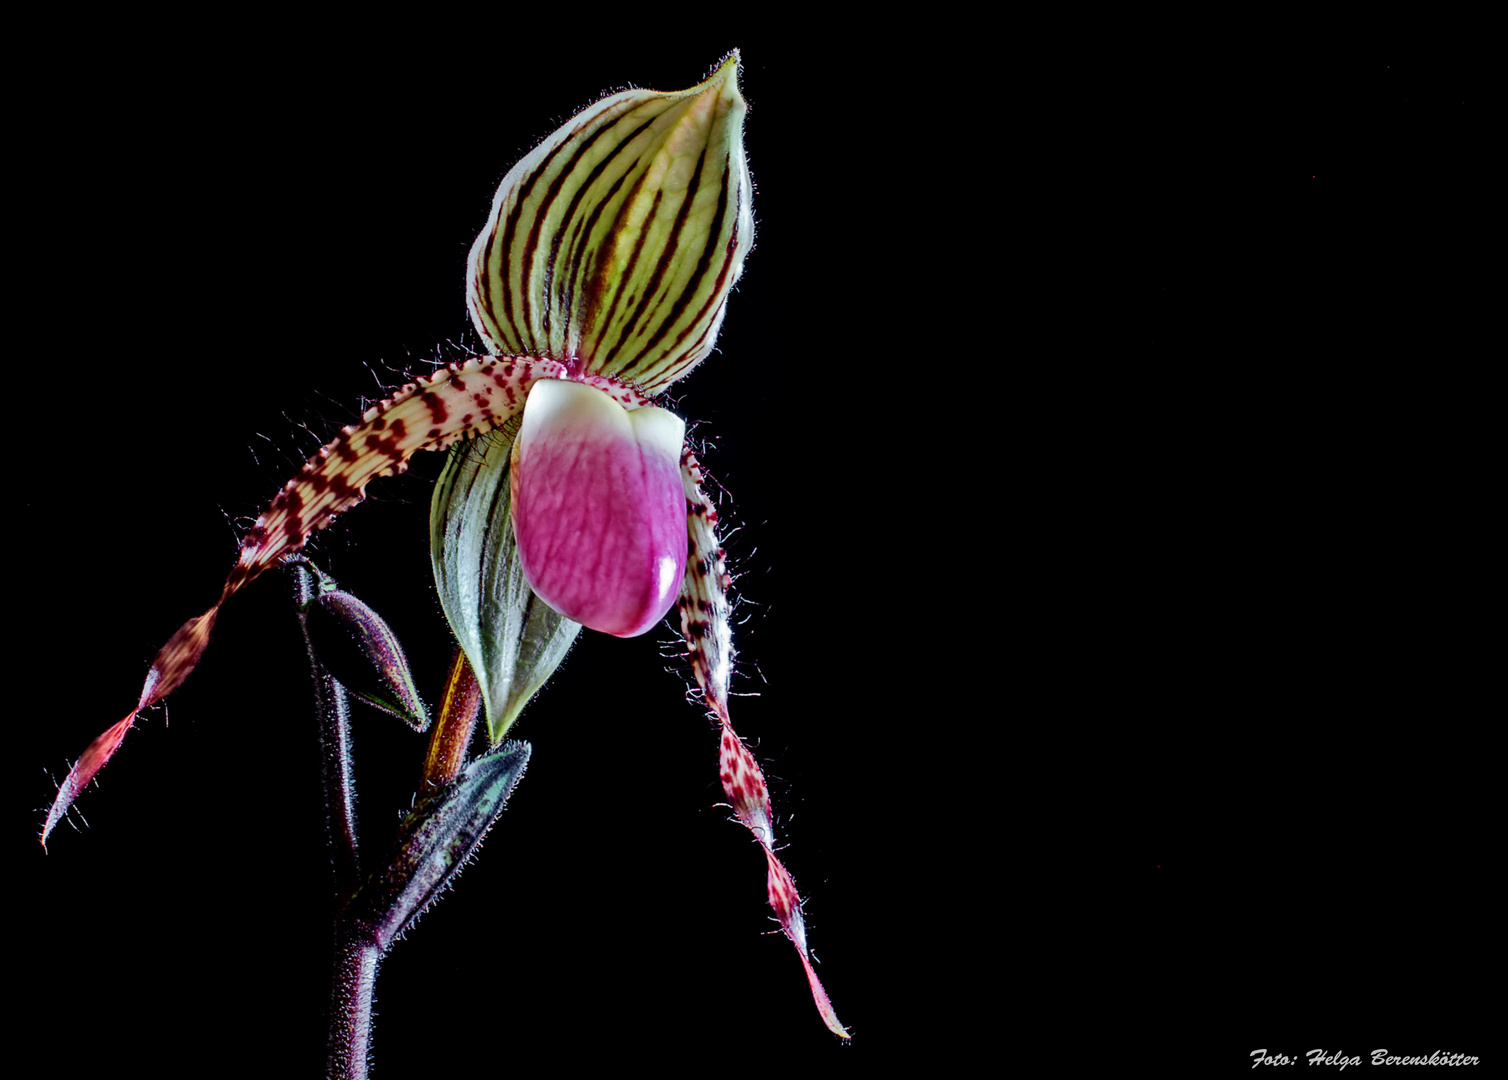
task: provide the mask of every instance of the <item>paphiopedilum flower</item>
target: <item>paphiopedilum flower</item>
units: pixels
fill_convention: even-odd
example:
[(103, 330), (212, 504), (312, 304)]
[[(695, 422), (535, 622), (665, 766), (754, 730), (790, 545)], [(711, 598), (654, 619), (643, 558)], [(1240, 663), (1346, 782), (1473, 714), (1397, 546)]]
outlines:
[(676, 605), (691, 665), (719, 734), (720, 778), (729, 803), (766, 852), (768, 900), (799, 954), (826, 1026), (846, 1038), (810, 962), (798, 893), (777, 854), (768, 793), (761, 769), (732, 727), (728, 706), (732, 656), (727, 593), (730, 582), (700, 466), (684, 444), (685, 423), (652, 400), (710, 354), (753, 236), (750, 188), (741, 140), (744, 112), (734, 53), (703, 84), (675, 94), (632, 90), (602, 99), (559, 129), (506, 174), (470, 258), (466, 295), (471, 316), (489, 354), (437, 369), (369, 410), (322, 449), (283, 488), (245, 536), (215, 606), (182, 626), (156, 655), (134, 709), (90, 744), (61, 786), (42, 833), (44, 842), (82, 789), (117, 750), (139, 712), (165, 699), (196, 666), (221, 607), (240, 589), (302, 548), (312, 533), (361, 500), (370, 480), (404, 470), (412, 453), (487, 435), (452, 457), (436, 490), (431, 516), (433, 565), (443, 607), (477, 680), (494, 747), (583, 627), (629, 637), (649, 631)]

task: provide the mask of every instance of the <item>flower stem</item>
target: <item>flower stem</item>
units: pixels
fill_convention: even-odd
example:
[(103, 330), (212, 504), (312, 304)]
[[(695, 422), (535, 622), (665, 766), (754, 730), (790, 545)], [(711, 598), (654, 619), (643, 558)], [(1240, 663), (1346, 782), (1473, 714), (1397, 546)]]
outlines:
[(371, 1032), (373, 991), (381, 950), (368, 936), (354, 929), (345, 917), (345, 910), (361, 883), (359, 853), (355, 820), (349, 703), (345, 690), (320, 663), (309, 634), (305, 610), (317, 595), (318, 583), (307, 564), (294, 563), (295, 602), (310, 664), (313, 683), (325, 806), (326, 839), (331, 854), (335, 943), (327, 1050), (327, 1076), (333, 1080), (366, 1080)]
[(306, 564), (299, 562), (293, 565), (295, 581), (295, 602), (310, 664), (315, 696), (315, 709), (321, 759), (328, 847), (331, 853), (334, 891), (337, 910), (349, 899), (361, 882), (354, 804), (349, 703), (345, 690), (320, 663), (309, 635), (304, 609), (316, 598), (318, 585), (315, 576)]
[(373, 992), (381, 948), (375, 944), (361, 940), (355, 934), (342, 934), (336, 948), (330, 1012), (330, 1028), (326, 1073), (328, 1080), (366, 1080), (371, 1033)]
[(431, 737), (425, 761), (420, 791), (426, 793), (450, 783), (460, 774), (482, 705), (480, 686), (463, 650), (456, 646), (439, 713)]

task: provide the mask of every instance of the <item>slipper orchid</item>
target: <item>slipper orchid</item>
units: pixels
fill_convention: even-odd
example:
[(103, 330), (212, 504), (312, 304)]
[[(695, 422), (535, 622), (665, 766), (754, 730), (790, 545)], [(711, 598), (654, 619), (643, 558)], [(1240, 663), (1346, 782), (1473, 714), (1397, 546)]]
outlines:
[[(245, 536), (215, 606), (181, 626), (153, 661), (134, 709), (88, 747), (60, 787), (42, 833), (44, 843), (86, 784), (118, 749), (137, 716), (175, 690), (196, 666), (221, 608), (240, 588), (301, 550), (312, 534), (361, 500), (371, 479), (404, 471), (413, 452), (457, 446), (436, 489), (431, 514), (433, 568), (445, 612), (474, 675), (495, 750), (527, 701), (557, 666), (582, 626), (623, 637), (645, 634), (678, 605), (680, 628), (701, 694), (719, 734), (720, 777), (728, 802), (765, 851), (769, 902), (800, 957), (819, 1011), (830, 1030), (847, 1039), (809, 959), (799, 895), (777, 853), (767, 787), (760, 767), (733, 729), (728, 709), (733, 652), (723, 551), (699, 464), (685, 446), (685, 423), (652, 400), (710, 354), (753, 236), (751, 190), (741, 142), (744, 112), (735, 52), (701, 85), (675, 94), (633, 90), (606, 97), (572, 119), (517, 164), (503, 180), (470, 257), (466, 300), (488, 355), (444, 366), (396, 392), (343, 430), (288, 482)], [(467, 827), (479, 842), (490, 808)], [(431, 857), (416, 839), (415, 867)]]

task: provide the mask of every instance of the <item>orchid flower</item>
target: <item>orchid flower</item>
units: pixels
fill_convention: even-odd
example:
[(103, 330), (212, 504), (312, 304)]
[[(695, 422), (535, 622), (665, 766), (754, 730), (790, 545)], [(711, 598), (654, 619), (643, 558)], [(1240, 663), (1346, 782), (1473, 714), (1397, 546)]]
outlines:
[(744, 111), (735, 52), (703, 84), (675, 94), (633, 90), (604, 98), (566, 123), (505, 176), (469, 260), (466, 301), (488, 354), (441, 367), (368, 410), (303, 465), (246, 533), (215, 605), (176, 631), (151, 664), (134, 709), (90, 744), (61, 784), (41, 834), (44, 843), (89, 781), (117, 751), (138, 715), (174, 691), (198, 664), (223, 605), (242, 588), (299, 552), (313, 533), (362, 500), (369, 481), (403, 471), (414, 451), (456, 448), (436, 489), (432, 509), (432, 561), (443, 607), (475, 679), (495, 749), (528, 701), (563, 658), (582, 626), (622, 638), (646, 633), (676, 607), (692, 670), (719, 739), (719, 776), (729, 805), (765, 851), (768, 901), (799, 956), (820, 1014), (833, 1033), (847, 1037), (811, 964), (798, 892), (777, 853), (768, 790), (761, 768), (732, 726), (728, 699), (733, 656), (725, 559), (700, 465), (685, 443), (685, 423), (654, 400), (710, 354), (754, 232), (742, 138)]

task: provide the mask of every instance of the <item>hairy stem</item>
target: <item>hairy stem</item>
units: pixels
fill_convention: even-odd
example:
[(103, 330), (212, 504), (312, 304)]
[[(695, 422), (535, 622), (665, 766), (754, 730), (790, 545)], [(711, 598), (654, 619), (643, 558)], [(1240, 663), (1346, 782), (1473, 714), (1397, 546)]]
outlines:
[(373, 994), (380, 949), (366, 934), (354, 932), (343, 912), (361, 884), (359, 853), (355, 821), (349, 704), (345, 690), (321, 664), (310, 638), (305, 611), (317, 595), (318, 583), (312, 570), (301, 562), (293, 565), (295, 602), (308, 656), (314, 689), (325, 811), (326, 840), (331, 854), (335, 940), (327, 1049), (327, 1076), (332, 1080), (366, 1080), (370, 1045)]
[(419, 791), (426, 793), (449, 784), (458, 776), (465, 763), (466, 754), (477, 722), (482, 700), (480, 686), (464, 652), (456, 646), (438, 717), (432, 732)]
[(377, 970), (382, 950), (375, 944), (351, 934), (342, 934), (336, 945), (330, 1009), (330, 1032), (327, 1050), (327, 1080), (366, 1080), (371, 1036), (373, 994)]
[(310, 664), (315, 696), (315, 707), (325, 805), (327, 841), (331, 854), (334, 892), (337, 911), (360, 885), (359, 851), (355, 821), (349, 705), (345, 690), (325, 669), (318, 659), (309, 635), (304, 610), (316, 595), (317, 583), (314, 575), (306, 565), (299, 563), (293, 566), (295, 582), (295, 602)]

